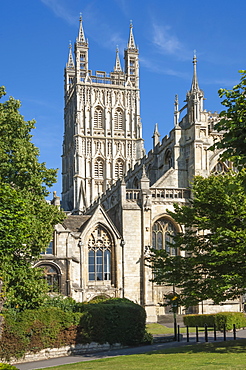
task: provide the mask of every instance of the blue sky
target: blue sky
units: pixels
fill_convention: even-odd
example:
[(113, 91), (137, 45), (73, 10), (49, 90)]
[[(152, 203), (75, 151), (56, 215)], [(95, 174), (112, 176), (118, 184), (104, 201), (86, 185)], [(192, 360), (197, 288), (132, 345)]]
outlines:
[(47, 167), (59, 168), (58, 182), (51, 190), (56, 190), (59, 195), (61, 191), (61, 161), (63, 130), (63, 82), (64, 67), (67, 60), (69, 40), (74, 42), (78, 32), (79, 16), (82, 11), (85, 34), (89, 41), (89, 67), (92, 71), (99, 70), (109, 72), (113, 70), (115, 59), (115, 50), (118, 45), (123, 66), (123, 52), (128, 40), (130, 19), (132, 20), (135, 39), (140, 51), (140, 68), (141, 114), (146, 152), (151, 149), (154, 126), (157, 122), (162, 138), (173, 128), (173, 110), (175, 93), (179, 96), (180, 106), (184, 102), (186, 93), (190, 88), (192, 76), (192, 57), (195, 49), (198, 61), (197, 67), (199, 84), (206, 94), (205, 109), (219, 112), (222, 108), (217, 92), (219, 88), (232, 88), (239, 80), (238, 70), (246, 68), (245, 25), (246, 2), (242, 1), (209, 0), (205, 1), (190, 0), (186, 1), (143, 0), (12, 0), (1, 2), (0, 25), (1, 50), (0, 67), (1, 75), (0, 84), (5, 86), (8, 94), (22, 101), (21, 112), (26, 120), (37, 119), (36, 128), (33, 133), (33, 141), (40, 150), (40, 160), (46, 162)]

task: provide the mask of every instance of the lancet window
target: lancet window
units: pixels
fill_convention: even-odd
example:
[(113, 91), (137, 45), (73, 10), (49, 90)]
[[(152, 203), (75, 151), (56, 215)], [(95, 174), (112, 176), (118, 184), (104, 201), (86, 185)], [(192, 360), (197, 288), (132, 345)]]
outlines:
[(94, 171), (95, 178), (103, 178), (103, 176), (104, 170), (103, 172), (104, 163), (102, 159), (100, 158), (98, 158), (95, 160)]
[(115, 177), (118, 178), (122, 178), (124, 173), (123, 173), (124, 171), (123, 170), (124, 164), (122, 160), (117, 160), (115, 166)]
[(117, 131), (118, 130), (123, 128), (123, 111), (119, 108), (117, 108), (114, 115), (114, 127)]
[(171, 151), (172, 150), (168, 149), (165, 154), (165, 158), (164, 162), (165, 160), (165, 165), (169, 166), (168, 167), (168, 169), (172, 167), (173, 165), (172, 160), (172, 156)]
[(94, 111), (94, 128), (100, 129), (103, 128), (103, 112), (101, 107), (96, 107)]

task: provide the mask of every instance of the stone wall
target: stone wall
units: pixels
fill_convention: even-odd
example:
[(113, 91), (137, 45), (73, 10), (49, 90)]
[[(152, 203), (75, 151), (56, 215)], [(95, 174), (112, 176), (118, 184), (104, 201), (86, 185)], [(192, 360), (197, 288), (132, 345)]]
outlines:
[(11, 359), (11, 364), (23, 363), (28, 362), (46, 360), (48, 359), (60, 357), (72, 355), (79, 355), (107, 350), (112, 349), (126, 348), (127, 347), (120, 344), (115, 344), (111, 345), (107, 343), (103, 344), (99, 344), (94, 342), (87, 344), (81, 344), (66, 346), (59, 348), (47, 348), (40, 351), (36, 353), (26, 353), (24, 357), (20, 359), (16, 360), (17, 359)]

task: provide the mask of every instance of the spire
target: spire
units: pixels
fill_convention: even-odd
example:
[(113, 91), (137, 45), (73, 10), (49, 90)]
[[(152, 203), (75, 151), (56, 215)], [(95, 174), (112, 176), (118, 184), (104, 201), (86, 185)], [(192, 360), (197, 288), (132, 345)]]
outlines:
[(70, 40), (69, 47), (69, 52), (68, 61), (66, 65), (67, 68), (71, 69), (75, 67), (74, 61), (72, 53), (72, 45)]
[(80, 20), (79, 18), (80, 23), (78, 36), (76, 41), (80, 43), (82, 43), (86, 44), (86, 41), (83, 28), (82, 21), (82, 13), (80, 13)]
[(191, 88), (190, 92), (191, 91), (198, 91), (199, 89), (197, 76), (196, 63), (197, 65), (196, 51), (194, 51), (193, 64), (193, 78)]
[(119, 55), (119, 50), (117, 45), (116, 52), (116, 59), (115, 63), (114, 72), (122, 72), (122, 71)]
[(203, 110), (203, 105), (204, 95), (203, 91), (199, 88), (197, 74), (196, 66), (197, 64), (196, 52), (194, 52), (193, 63), (193, 77), (190, 91), (188, 91), (186, 96), (187, 108), (188, 119), (190, 123), (195, 123), (200, 121), (201, 119), (201, 113)]
[(174, 108), (174, 125), (175, 127), (179, 125), (179, 118), (180, 114), (179, 107), (178, 95), (175, 95)]
[(133, 30), (132, 30), (133, 28), (132, 21), (130, 21), (130, 32), (128, 44), (128, 49), (136, 49), (136, 46), (133, 34)]
[(153, 148), (154, 148), (159, 144), (160, 140), (159, 141), (160, 135), (160, 134), (158, 130), (158, 125), (156, 122), (154, 132), (152, 137), (153, 139)]

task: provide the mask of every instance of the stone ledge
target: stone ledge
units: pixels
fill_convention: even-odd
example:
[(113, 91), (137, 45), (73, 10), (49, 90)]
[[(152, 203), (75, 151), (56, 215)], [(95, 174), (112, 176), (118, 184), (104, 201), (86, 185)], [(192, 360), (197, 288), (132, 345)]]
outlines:
[(99, 344), (94, 342), (87, 344), (81, 344), (66, 346), (59, 348), (47, 348), (35, 353), (30, 352), (25, 354), (23, 358), (17, 359), (11, 359), (11, 364), (30, 362), (34, 361), (45, 360), (53, 358), (66, 356), (73, 355), (77, 355), (87, 353), (99, 352), (102, 351), (112, 349), (126, 348), (127, 347), (118, 343), (111, 345), (107, 343), (105, 344)]

